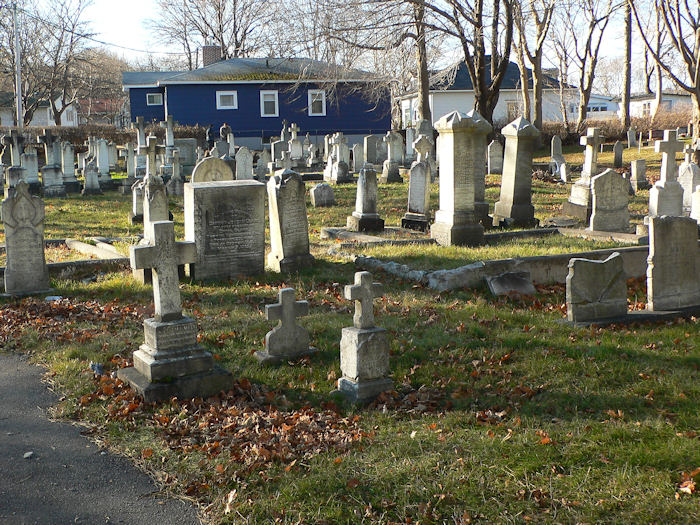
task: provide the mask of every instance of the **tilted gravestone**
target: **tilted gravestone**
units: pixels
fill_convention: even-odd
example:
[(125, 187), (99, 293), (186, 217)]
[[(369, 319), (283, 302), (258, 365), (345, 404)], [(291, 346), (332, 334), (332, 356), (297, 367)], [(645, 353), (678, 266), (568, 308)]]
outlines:
[(355, 302), (355, 313), (353, 319), (353, 327), (343, 328), (340, 346), (340, 357), (342, 376), (338, 381), (338, 391), (353, 402), (365, 402), (370, 401), (383, 392), (393, 389), (393, 382), (389, 377), (389, 343), (386, 330), (375, 326), (373, 307), (374, 299), (383, 295), (383, 288), (381, 284), (372, 282), (372, 275), (368, 272), (356, 272), (353, 285), (346, 285), (344, 291), (345, 298)]
[(647, 309), (654, 311), (662, 311), (700, 305), (700, 254), (698, 248), (698, 223), (690, 218), (665, 216), (663, 217), (650, 217), (649, 222), (649, 251), (647, 271)]
[(196, 243), (197, 260), (188, 267), (190, 277), (198, 281), (235, 279), (239, 277), (264, 273), (265, 233), (264, 184), (253, 180), (237, 181), (196, 182), (185, 184), (184, 209), (185, 239)]
[(372, 165), (367, 164), (360, 172), (357, 185), (355, 210), (347, 218), (347, 229), (351, 231), (360, 232), (380, 232), (384, 230), (384, 220), (380, 218), (377, 212), (377, 175)]
[(611, 168), (591, 179), (592, 201), (592, 210), (589, 229), (595, 231), (604, 231), (629, 233), (629, 182), (621, 175)]
[(296, 301), (294, 288), (284, 288), (279, 290), (279, 303), (271, 305), (266, 305), (265, 310), (267, 321), (279, 321), (278, 325), (266, 334), (265, 341), (265, 350), (255, 352), (256, 359), (263, 364), (274, 364), (295, 359), (315, 353), (317, 349), (309, 346), (310, 339), (308, 331), (296, 322), (296, 318), (308, 315), (309, 311), (309, 305), (307, 301)]
[(505, 155), (499, 202), (495, 204), (493, 216), (493, 223), (496, 227), (504, 220), (510, 219), (515, 226), (530, 226), (536, 224), (532, 202), (532, 157), (540, 132), (529, 122), (525, 118), (520, 117), (503, 128), (500, 132), (506, 137)]
[(623, 317), (627, 312), (627, 288), (622, 256), (616, 252), (603, 261), (599, 261), (576, 258), (570, 259), (568, 267), (569, 271), (566, 281), (566, 293), (567, 319), (572, 322), (581, 322), (601, 319)]
[(45, 216), (44, 203), (40, 198), (29, 193), (29, 187), (25, 181), (19, 181), (15, 187), (15, 192), (2, 201), (1, 213), (5, 231), (6, 259), (6, 266), (4, 274), (5, 295), (16, 296), (50, 293), (49, 276), (44, 253), (44, 222)]
[(484, 229), (482, 222), (488, 219), (488, 203), (484, 202), (485, 196), (485, 170), (486, 138), (492, 129), (491, 125), (475, 111), (464, 114), (455, 111), (443, 117), (437, 122), (436, 127), (440, 135), (439, 149), (440, 167), (440, 208), (435, 215), (435, 222), (431, 227), (431, 237), (443, 246), (477, 244), (482, 243)]
[(563, 182), (568, 182), (566, 174), (562, 170), (562, 166), (566, 172), (566, 161), (562, 152), (562, 141), (558, 134), (552, 137), (550, 148), (550, 156), (549, 171), (559, 180)]
[(175, 396), (179, 398), (206, 397), (230, 388), (232, 381), (231, 373), (214, 366), (212, 355), (197, 343), (197, 320), (182, 315), (181, 301), (179, 287), (178, 265), (190, 263), (196, 259), (194, 242), (176, 242), (173, 222), (161, 221), (153, 224), (153, 244), (146, 246), (131, 246), (130, 251), (131, 268), (153, 270), (153, 292), (155, 307), (154, 317), (144, 320), (145, 343), (133, 354), (134, 367), (119, 369), (118, 376), (121, 380), (128, 383), (149, 403)]
[(270, 252), (267, 259), (268, 265), (273, 271), (284, 273), (294, 272), (313, 264), (314, 259), (309, 250), (309, 240), (308, 221), (305, 198), (305, 186), (299, 174), (290, 170), (279, 170), (267, 183), (270, 229)]

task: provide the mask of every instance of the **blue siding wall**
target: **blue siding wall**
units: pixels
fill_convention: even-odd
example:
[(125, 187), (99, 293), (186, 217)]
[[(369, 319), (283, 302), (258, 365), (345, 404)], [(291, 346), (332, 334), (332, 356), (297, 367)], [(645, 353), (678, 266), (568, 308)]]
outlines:
[[(159, 122), (165, 120), (165, 92), (164, 88), (130, 88), (129, 92), (131, 119), (134, 123), (137, 116), (143, 116), (146, 123), (150, 122), (155, 120)], [(149, 93), (159, 93), (163, 94), (163, 105), (157, 106), (148, 106), (146, 102), (146, 95)]]
[[(385, 133), (391, 126), (389, 94), (378, 105), (366, 99), (356, 90), (339, 87), (336, 97), (327, 96), (326, 107), (326, 116), (309, 116), (307, 107), (308, 101), (308, 89), (317, 89), (316, 85), (306, 85), (293, 91), (290, 84), (224, 84), (166, 85), (166, 92), (168, 112), (182, 125), (214, 125), (216, 130), (226, 121), (236, 135), (247, 137), (267, 137), (280, 134), (283, 118), (300, 126), (300, 134), (322, 135), (338, 131), (348, 134)], [(260, 90), (278, 90), (279, 117), (260, 117)], [(216, 91), (237, 91), (238, 110), (216, 110)], [(132, 103), (132, 116), (135, 109)]]

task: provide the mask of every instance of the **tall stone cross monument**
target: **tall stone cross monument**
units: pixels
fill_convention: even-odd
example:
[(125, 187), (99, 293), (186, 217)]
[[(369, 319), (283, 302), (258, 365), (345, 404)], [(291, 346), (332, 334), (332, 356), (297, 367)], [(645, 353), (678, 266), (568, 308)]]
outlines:
[(678, 181), (678, 167), (676, 163), (676, 155), (683, 150), (684, 144), (677, 140), (676, 130), (664, 130), (664, 139), (655, 142), (655, 152), (662, 153), (662, 159), (660, 179), (650, 190), (649, 199), (649, 217), (674, 216), (683, 216), (683, 188)]
[(580, 144), (585, 146), (585, 152), (584, 163), (581, 177), (572, 187), (570, 198), (564, 203), (563, 212), (568, 215), (587, 221), (590, 219), (592, 203), (591, 186), (591, 177), (597, 174), (598, 166), (597, 168), (599, 146), (602, 141), (598, 128), (588, 128), (586, 134), (580, 138)]
[(147, 138), (147, 142), (145, 146), (139, 146), (139, 155), (147, 155), (146, 168), (146, 175), (150, 175), (154, 176), (157, 175), (157, 171), (156, 167), (157, 163), (157, 155), (160, 154), (165, 153), (167, 147), (157, 144), (157, 137), (150, 135)]

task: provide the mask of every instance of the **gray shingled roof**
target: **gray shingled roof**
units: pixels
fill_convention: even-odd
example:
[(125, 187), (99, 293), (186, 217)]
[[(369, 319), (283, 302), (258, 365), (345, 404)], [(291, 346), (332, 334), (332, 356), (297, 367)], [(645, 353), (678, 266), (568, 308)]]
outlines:
[(122, 84), (127, 86), (136, 85), (155, 85), (159, 81), (184, 72), (180, 71), (141, 71), (139, 72), (122, 72)]

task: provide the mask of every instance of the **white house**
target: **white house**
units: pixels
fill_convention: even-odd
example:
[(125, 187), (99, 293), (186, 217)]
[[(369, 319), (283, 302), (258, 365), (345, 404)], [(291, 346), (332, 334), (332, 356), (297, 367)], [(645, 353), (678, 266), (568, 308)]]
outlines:
[[(677, 93), (664, 91), (661, 96), (660, 109), (661, 112), (671, 112), (692, 111), (692, 103), (690, 94), (686, 93)], [(653, 93), (634, 95), (630, 98), (630, 115), (633, 117), (648, 117), (654, 115), (656, 111), (657, 105), (656, 95)]]
[[(14, 118), (15, 114), (14, 97), (13, 93), (7, 92), (0, 92), (0, 126), (5, 127), (15, 126)], [(56, 126), (51, 108), (48, 101), (41, 101), (38, 107), (34, 113), (31, 121), (27, 126), (46, 127), (52, 127)], [(61, 115), (61, 126), (74, 127), (78, 125), (78, 119), (77, 108), (75, 104), (71, 104)], [(57, 107), (61, 107), (60, 101), (56, 100)]]
[[(467, 112), (474, 108), (474, 94), (472, 82), (465, 65), (463, 61), (456, 65), (431, 75), (429, 101), (434, 123), (445, 114), (455, 110)], [(517, 64), (511, 62), (508, 66), (499, 94), (499, 99), (493, 114), (493, 121), (504, 124), (513, 120), (522, 114), (522, 94), (520, 88), (520, 73)], [(562, 121), (558, 79), (544, 74), (543, 103), (543, 121)], [(399, 97), (402, 115), (402, 123), (405, 127), (418, 119), (417, 92), (412, 92)], [(565, 89), (565, 102), (569, 118), (575, 118), (577, 112), (578, 92), (576, 88), (570, 86)], [(529, 69), (530, 87), (532, 88), (532, 77)], [(533, 96), (532, 89), (529, 95)]]

